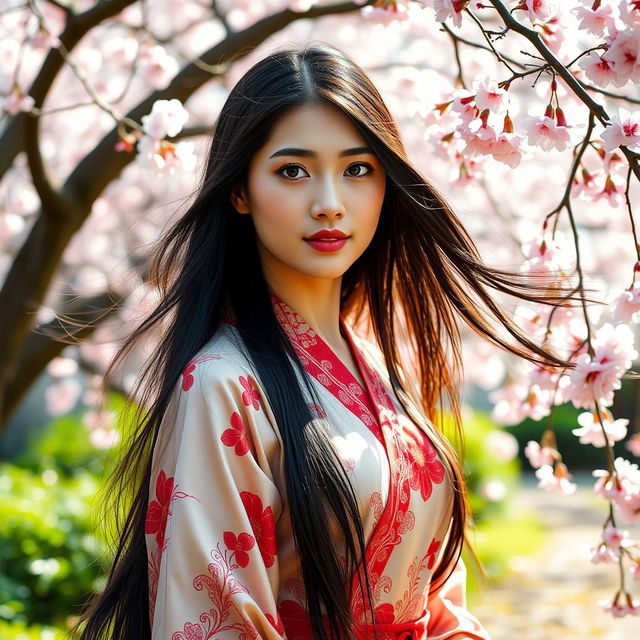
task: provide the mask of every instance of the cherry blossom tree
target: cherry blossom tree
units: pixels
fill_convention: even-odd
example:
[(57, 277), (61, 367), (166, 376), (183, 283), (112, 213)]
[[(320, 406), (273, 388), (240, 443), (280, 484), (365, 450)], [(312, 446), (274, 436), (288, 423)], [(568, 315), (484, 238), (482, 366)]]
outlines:
[[(230, 88), (249, 65), (269, 51), (291, 43), (321, 40), (345, 50), (369, 71), (399, 123), (411, 157), (455, 203), (486, 259), (574, 289), (574, 298), (558, 309), (517, 304), (512, 313), (525, 330), (574, 365), (562, 372), (510, 360), (483, 342), (465, 340), (467, 380), (491, 391), (494, 419), (508, 426), (528, 417), (545, 422), (540, 440), (529, 442), (525, 452), (543, 489), (570, 494), (576, 489), (557, 445), (553, 427), (554, 407), (567, 402), (582, 410), (573, 433), (582, 445), (602, 448), (604, 468), (594, 471), (596, 493), (606, 501), (606, 517), (590, 561), (616, 563), (620, 570), (620, 589), (603, 607), (615, 616), (640, 613), (640, 603), (631, 596), (631, 580), (640, 579), (640, 548), (627, 527), (640, 522), (640, 468), (625, 458), (615, 458), (612, 444), (627, 437), (628, 419), (611, 415), (614, 396), (637, 357), (635, 337), (640, 316), (640, 250), (633, 213), (638, 194), (640, 134), (640, 0), (370, 0), (5, 0), (0, 10), (0, 309), (0, 424), (6, 424), (35, 379), (45, 370), (55, 379), (46, 392), (51, 415), (67, 412), (82, 398), (96, 408), (98, 379), (119, 340), (154, 304), (154, 289), (146, 283), (147, 248), (193, 188), (207, 135)], [(97, 409), (85, 415), (96, 446), (110, 446), (114, 442), (113, 415)], [(627, 439), (629, 454), (640, 457), (640, 434)], [(123, 371), (122, 389), (131, 381)]]

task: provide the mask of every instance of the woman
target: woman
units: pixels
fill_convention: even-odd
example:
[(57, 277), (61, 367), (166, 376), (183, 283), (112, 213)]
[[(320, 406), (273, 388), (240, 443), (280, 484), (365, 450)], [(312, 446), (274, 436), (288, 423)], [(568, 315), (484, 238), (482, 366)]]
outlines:
[[(131, 485), (135, 491), (106, 588), (86, 612), (82, 640), (102, 638), (172, 640), (211, 638), (354, 638), (487, 639), (486, 631), (465, 608), (464, 569), (460, 556), (467, 510), (460, 462), (433, 422), (444, 395), (456, 417), (460, 358), (457, 316), (494, 343), (532, 361), (558, 367), (565, 364), (530, 341), (488, 295), (489, 287), (529, 300), (560, 304), (560, 294), (483, 265), (472, 242), (446, 202), (408, 162), (392, 118), (374, 86), (359, 67), (338, 51), (317, 45), (272, 54), (251, 68), (232, 90), (216, 124), (204, 179), (193, 204), (161, 241), (151, 274), (163, 293), (158, 307), (121, 348), (108, 373), (150, 330), (162, 326), (164, 333), (134, 392), (147, 409), (114, 481), (115, 496)], [(351, 326), (366, 320), (374, 337), (364, 341)], [(412, 360), (403, 368), (400, 348), (408, 349)]]

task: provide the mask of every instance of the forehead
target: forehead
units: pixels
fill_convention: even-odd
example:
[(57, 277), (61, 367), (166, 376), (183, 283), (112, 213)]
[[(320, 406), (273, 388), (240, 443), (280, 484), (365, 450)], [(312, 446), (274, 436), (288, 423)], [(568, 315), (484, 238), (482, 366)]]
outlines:
[(267, 154), (281, 146), (299, 147), (319, 151), (332, 151), (339, 152), (345, 148), (366, 144), (365, 140), (351, 120), (336, 107), (321, 103), (312, 103), (295, 107), (277, 120), (263, 149)]

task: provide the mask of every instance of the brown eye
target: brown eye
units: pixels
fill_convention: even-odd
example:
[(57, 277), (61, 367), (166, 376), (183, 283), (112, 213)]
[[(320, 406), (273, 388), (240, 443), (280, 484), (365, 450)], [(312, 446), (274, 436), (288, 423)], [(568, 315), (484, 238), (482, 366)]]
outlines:
[(346, 168), (346, 174), (351, 177), (361, 177), (368, 174), (372, 172), (372, 167), (365, 163), (355, 163)]
[(288, 164), (283, 167), (276, 172), (285, 177), (290, 179), (295, 180), (308, 175), (300, 165)]

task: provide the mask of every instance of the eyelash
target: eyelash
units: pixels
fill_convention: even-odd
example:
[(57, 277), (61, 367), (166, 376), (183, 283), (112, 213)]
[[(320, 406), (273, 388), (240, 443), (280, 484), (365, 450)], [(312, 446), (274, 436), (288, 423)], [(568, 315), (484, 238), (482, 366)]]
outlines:
[[(303, 167), (297, 164), (290, 163), (285, 165), (275, 172), (288, 180), (298, 180), (301, 178), (287, 176), (283, 173), (288, 169), (295, 168), (305, 171)], [(364, 162), (358, 162), (352, 164), (347, 167), (347, 171), (352, 167), (358, 166), (362, 166), (367, 169), (367, 173), (360, 175), (350, 175), (347, 177), (357, 178), (361, 178), (366, 176), (372, 174), (374, 170), (372, 166), (368, 163)]]

